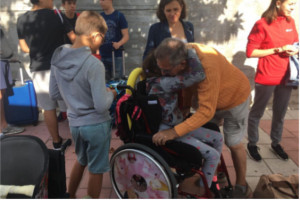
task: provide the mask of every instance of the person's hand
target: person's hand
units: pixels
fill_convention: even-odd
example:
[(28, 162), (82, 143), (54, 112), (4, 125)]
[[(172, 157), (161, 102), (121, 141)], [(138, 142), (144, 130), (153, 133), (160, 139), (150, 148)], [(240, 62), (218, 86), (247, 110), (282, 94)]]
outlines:
[(152, 138), (153, 143), (158, 146), (159, 145), (165, 145), (166, 142), (170, 140), (172, 140), (178, 137), (179, 137), (173, 128), (171, 129), (169, 129), (157, 132)]
[(121, 45), (117, 42), (112, 42), (112, 46), (113, 46), (115, 50), (116, 48), (116, 50), (120, 48)]
[(282, 51), (288, 55), (288, 56), (292, 56), (297, 54), (299, 51), (299, 49), (292, 45), (286, 45), (282, 47)]
[(114, 96), (114, 99), (116, 99), (117, 95), (117, 93), (115, 89), (113, 88), (106, 88), (108, 92), (109, 91), (112, 92)]

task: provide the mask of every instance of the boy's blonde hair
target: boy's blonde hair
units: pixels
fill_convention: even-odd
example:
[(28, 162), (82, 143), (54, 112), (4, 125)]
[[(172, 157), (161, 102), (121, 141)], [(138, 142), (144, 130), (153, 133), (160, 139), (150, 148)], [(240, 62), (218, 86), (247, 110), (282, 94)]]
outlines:
[(79, 36), (82, 35), (88, 35), (95, 31), (98, 32), (102, 33), (104, 36), (106, 33), (108, 28), (106, 23), (102, 16), (98, 13), (94, 11), (83, 11), (79, 16), (76, 22), (75, 29), (75, 34)]

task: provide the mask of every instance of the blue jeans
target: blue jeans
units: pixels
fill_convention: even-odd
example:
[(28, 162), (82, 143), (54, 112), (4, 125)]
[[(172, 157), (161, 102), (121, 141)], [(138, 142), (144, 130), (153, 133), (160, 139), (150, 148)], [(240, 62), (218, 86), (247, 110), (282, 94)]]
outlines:
[(122, 78), (123, 74), (123, 61), (122, 57), (115, 57), (115, 77), (113, 77), (113, 73), (112, 58), (103, 58), (102, 56), (101, 60), (103, 63), (105, 67), (106, 75), (105, 74), (106, 81), (110, 81), (111, 79), (115, 78), (119, 79)]

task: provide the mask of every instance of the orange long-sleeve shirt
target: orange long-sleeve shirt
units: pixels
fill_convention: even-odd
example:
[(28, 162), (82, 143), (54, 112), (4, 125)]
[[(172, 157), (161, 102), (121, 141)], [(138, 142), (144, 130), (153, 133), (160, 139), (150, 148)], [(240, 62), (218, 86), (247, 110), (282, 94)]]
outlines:
[[(203, 66), (206, 76), (205, 80), (188, 88), (183, 91), (183, 95), (184, 100), (192, 100), (191, 96), (197, 92), (198, 96), (198, 107), (195, 113), (189, 118), (174, 127), (176, 132), (180, 137), (200, 127), (212, 119), (216, 110), (228, 110), (246, 101), (249, 96), (251, 90), (249, 81), (242, 71), (241, 71), (227, 60), (223, 55), (213, 48), (205, 45), (193, 43), (187, 44), (189, 48), (194, 48)], [(191, 106), (191, 102), (189, 102)]]

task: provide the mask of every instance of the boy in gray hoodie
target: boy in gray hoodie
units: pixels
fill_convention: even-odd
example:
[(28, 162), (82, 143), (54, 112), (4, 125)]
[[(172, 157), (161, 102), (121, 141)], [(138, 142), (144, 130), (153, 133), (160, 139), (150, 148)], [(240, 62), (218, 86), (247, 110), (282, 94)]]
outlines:
[(72, 169), (68, 190), (71, 198), (76, 198), (75, 194), (81, 180), (85, 167), (88, 166), (89, 176), (87, 194), (90, 197), (98, 199), (101, 192), (103, 173), (110, 170), (109, 163), (109, 153), (111, 134), (111, 119), (109, 113), (109, 109), (116, 94), (116, 92), (107, 88), (105, 84), (105, 69), (103, 63), (92, 55), (100, 46), (107, 30), (107, 26), (103, 18), (97, 13), (93, 11), (84, 11), (78, 18), (75, 26), (76, 38), (73, 45), (68, 44), (58, 47), (54, 53), (51, 62), (50, 95), (52, 99), (63, 99), (67, 106), (67, 114), (70, 128), (75, 145), (75, 151), (77, 156), (77, 160)]

